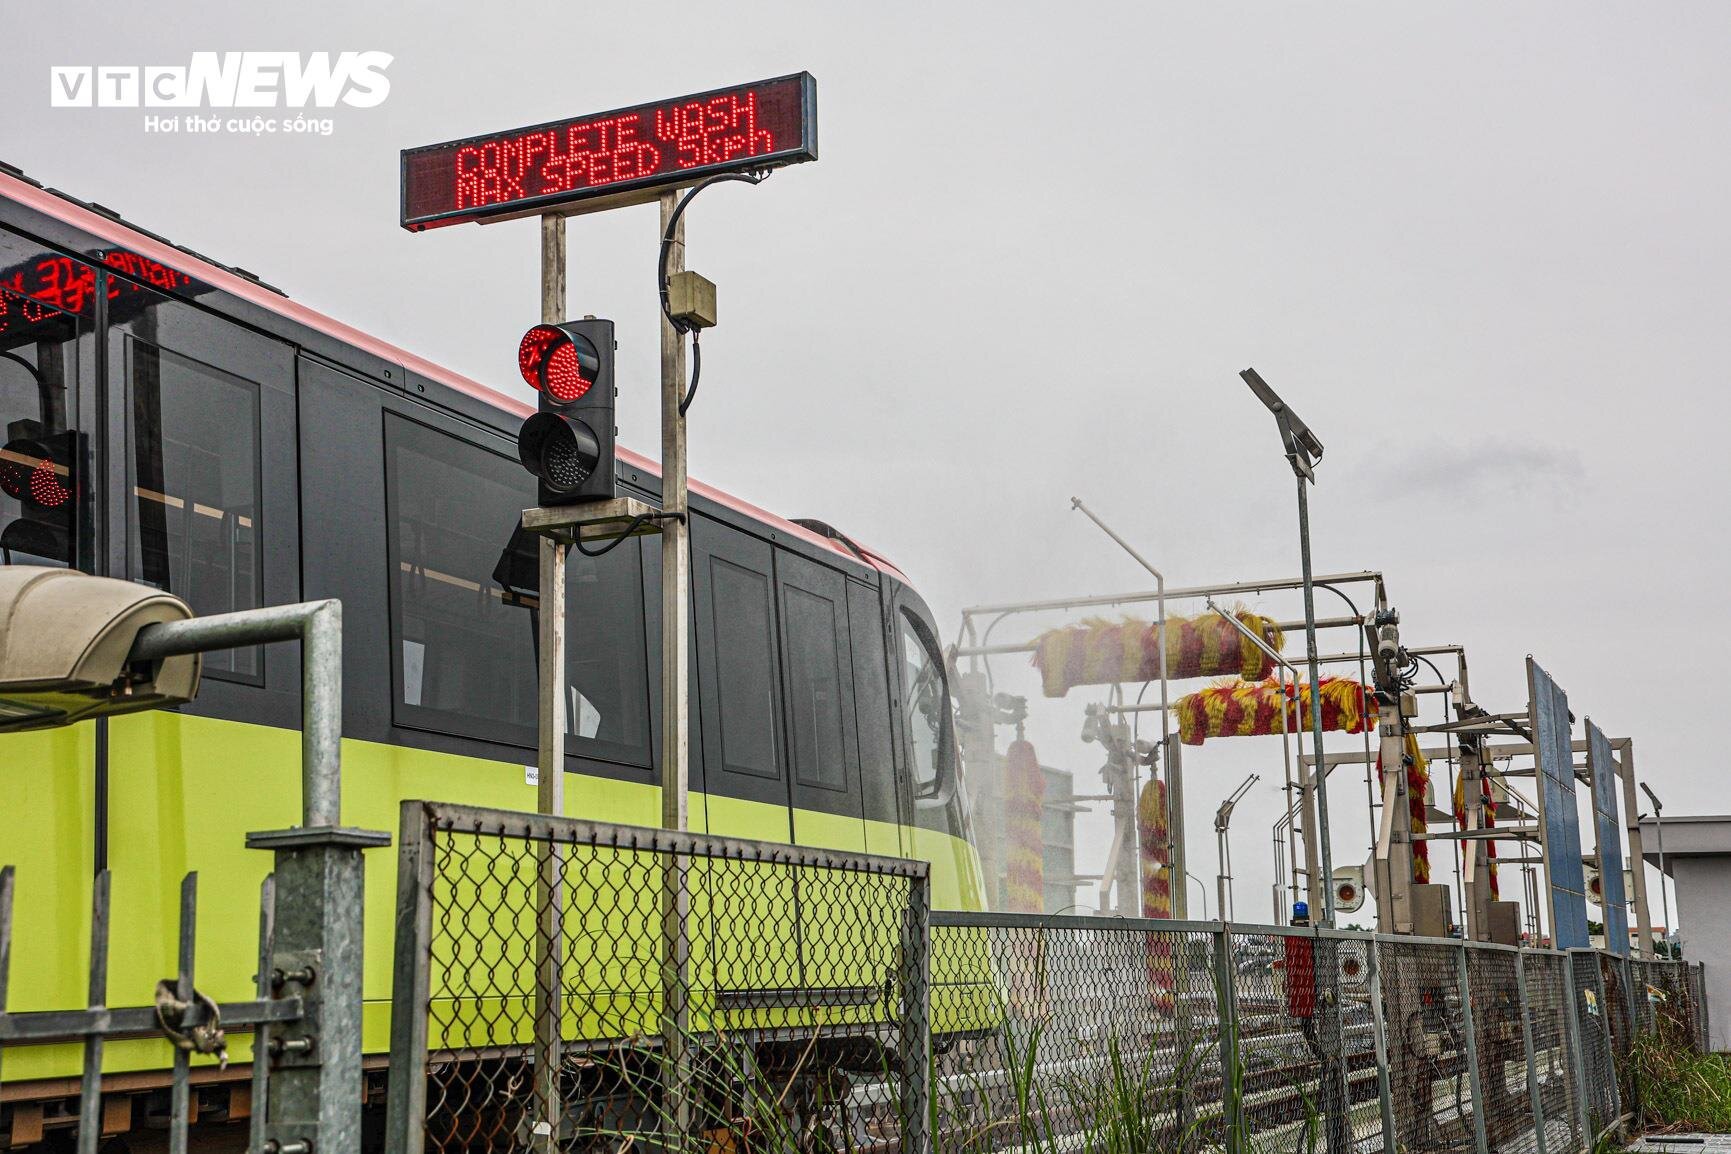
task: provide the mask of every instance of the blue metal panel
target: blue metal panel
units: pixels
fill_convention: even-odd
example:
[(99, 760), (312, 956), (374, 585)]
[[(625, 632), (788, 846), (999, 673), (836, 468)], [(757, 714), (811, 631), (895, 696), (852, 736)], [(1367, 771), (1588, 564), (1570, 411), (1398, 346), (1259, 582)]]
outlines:
[(1617, 786), (1617, 765), (1610, 741), (1600, 729), (1589, 720), (1586, 724), (1588, 763), (1592, 784), (1592, 804), (1600, 878), (1606, 949), (1616, 955), (1627, 956), (1630, 945), (1627, 918), (1627, 905), (1623, 876), (1624, 862), (1622, 849)]
[(1585, 887), (1573, 766), (1571, 725), (1566, 694), (1530, 656), (1527, 660), (1529, 691), (1529, 711), (1538, 774), (1540, 819), (1544, 841), (1550, 890), (1548, 899), (1553, 946), (1560, 949), (1589, 947)]

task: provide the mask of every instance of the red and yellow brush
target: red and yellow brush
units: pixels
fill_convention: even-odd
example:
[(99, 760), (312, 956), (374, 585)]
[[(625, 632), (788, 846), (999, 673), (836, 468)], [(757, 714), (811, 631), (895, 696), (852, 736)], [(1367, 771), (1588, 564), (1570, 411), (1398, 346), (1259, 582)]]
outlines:
[[(1036, 639), (1032, 664), (1041, 671), (1044, 696), (1061, 697), (1075, 686), (1153, 681), (1160, 677), (1159, 624), (1127, 618), (1115, 622), (1096, 618), (1075, 625), (1049, 630)], [(1167, 676), (1172, 680), (1235, 674), (1255, 681), (1269, 676), (1275, 667), (1271, 657), (1216, 613), (1197, 617), (1168, 617), (1166, 624)], [(1272, 619), (1238, 608), (1232, 616), (1276, 652), (1282, 648), (1285, 636)]]
[(1005, 906), (1008, 912), (1044, 913), (1043, 846), (1041, 820), (1044, 801), (1044, 776), (1033, 746), (1025, 740), (1017, 739), (1008, 745), (1005, 755), (1004, 789), (1004, 823), (1006, 867)]
[[(1204, 688), (1179, 699), (1176, 705), (1182, 743), (1199, 746), (1209, 737), (1268, 735), (1282, 733), (1282, 713), (1284, 707), (1286, 732), (1298, 734), (1310, 730), (1312, 694), (1310, 685), (1284, 686), (1277, 678), (1258, 681), (1235, 680)], [(1325, 677), (1320, 681), (1321, 721), (1323, 730), (1360, 734), (1375, 723), (1375, 711), (1367, 707), (1366, 692), (1362, 684), (1345, 678)]]

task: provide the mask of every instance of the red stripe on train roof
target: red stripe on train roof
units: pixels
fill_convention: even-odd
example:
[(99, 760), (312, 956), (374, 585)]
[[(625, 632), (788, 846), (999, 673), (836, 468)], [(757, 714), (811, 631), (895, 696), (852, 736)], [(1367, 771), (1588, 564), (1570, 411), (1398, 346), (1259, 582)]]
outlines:
[[(528, 403), (373, 336), (265, 288), (249, 280), (136, 231), (122, 223), (86, 209), (54, 193), (0, 172), (0, 195), (129, 250), (183, 272), (239, 298), (405, 368), (515, 416), (524, 417), (534, 410)], [(844, 545), (696, 479), (688, 481), (692, 492), (856, 562), (858, 558)], [(619, 445), (618, 456), (623, 463), (659, 476), (658, 462)], [(907, 577), (894, 565), (867, 549), (872, 566), (905, 582)]]

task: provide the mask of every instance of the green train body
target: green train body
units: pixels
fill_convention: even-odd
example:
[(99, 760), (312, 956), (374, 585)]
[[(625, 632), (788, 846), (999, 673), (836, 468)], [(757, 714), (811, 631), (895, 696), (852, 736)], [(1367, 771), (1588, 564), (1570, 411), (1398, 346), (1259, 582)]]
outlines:
[[(405, 798), (532, 811), (534, 667), (527, 654), (534, 591), (510, 587), (513, 510), (532, 503), (533, 483), (511, 457), (522, 404), (296, 305), (250, 277), (187, 253), (89, 207), (0, 170), (0, 372), (0, 412), (9, 462), (55, 474), (75, 497), (47, 512), (0, 494), (0, 562), (61, 564), (165, 586), (203, 613), (334, 596), (344, 601), (345, 668), (342, 815), (345, 825), (394, 831)], [(789, 522), (703, 485), (693, 484), (692, 827), (699, 831), (930, 861), (935, 908), (983, 909), (978, 856), (970, 843), (946, 675), (931, 613), (895, 567), (820, 524)], [(0, 738), (1, 863), (17, 866), (9, 1010), (81, 1008), (86, 999), (92, 877), (104, 865), (112, 875), (110, 1005), (147, 1005), (157, 980), (174, 973), (180, 880), (198, 871), (197, 987), (221, 1001), (253, 997), (260, 887), (271, 856), (244, 847), (248, 831), (283, 829), (300, 819), (298, 653), (287, 645), (207, 659), (203, 691), (190, 705)], [(572, 667), (573, 721), (565, 811), (592, 820), (652, 826), (658, 822), (658, 549), (639, 541), (604, 563), (573, 564), (572, 650), (607, 658)], [(388, 1046), (397, 861), (395, 848), (367, 851), (363, 1048), (377, 1067)], [(8, 1102), (76, 1093), (77, 1047), (9, 1047), (2, 1066)], [(103, 1068), (112, 1076), (164, 1071), (171, 1061), (166, 1041), (134, 1038), (109, 1043)], [(659, 497), (653, 463), (621, 452), (621, 488), (652, 503)], [(247, 1036), (231, 1038), (230, 1061), (249, 1061)], [(938, 1029), (978, 1026), (945, 1016), (938, 992)]]

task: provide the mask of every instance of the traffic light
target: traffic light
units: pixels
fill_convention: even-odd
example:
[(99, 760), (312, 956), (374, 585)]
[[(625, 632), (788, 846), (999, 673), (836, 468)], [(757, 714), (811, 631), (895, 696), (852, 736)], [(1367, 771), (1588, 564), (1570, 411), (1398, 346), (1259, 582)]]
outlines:
[(76, 455), (76, 434), (71, 432), (42, 436), (39, 421), (19, 420), (8, 426), (9, 438), (0, 449), (0, 491), (19, 502), (19, 515), (0, 532), (0, 548), (16, 562), (27, 556), (71, 564), (73, 553), (73, 525), (76, 491), (73, 468)]
[(615, 498), (615, 442), (614, 325), (610, 320), (587, 319), (532, 327), (520, 342), (518, 357), (521, 375), (538, 393), (538, 412), (527, 418), (518, 435), (519, 461), (537, 478), (539, 505), (568, 505)]

